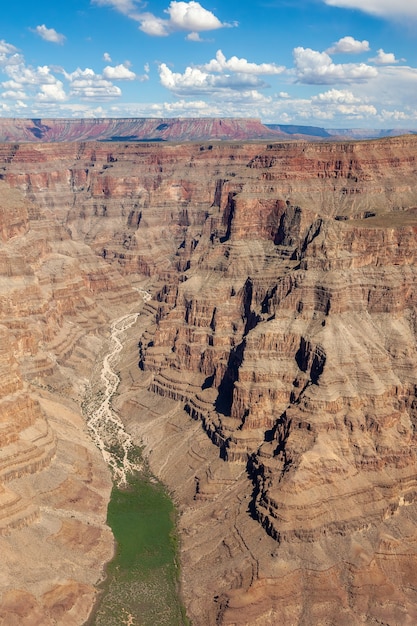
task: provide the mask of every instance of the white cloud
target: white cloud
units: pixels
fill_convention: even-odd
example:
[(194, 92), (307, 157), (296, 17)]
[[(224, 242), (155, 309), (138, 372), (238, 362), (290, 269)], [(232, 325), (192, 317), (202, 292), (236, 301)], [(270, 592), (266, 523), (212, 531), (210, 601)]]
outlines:
[(92, 3), (101, 6), (108, 6), (117, 10), (132, 19), (139, 22), (139, 28), (145, 33), (152, 36), (167, 36), (173, 32), (184, 31), (190, 33), (188, 39), (194, 41), (202, 41), (198, 38), (198, 33), (237, 25), (236, 22), (230, 23), (224, 23), (220, 21), (214, 13), (204, 8), (199, 2), (192, 0), (188, 2), (172, 0), (169, 5), (164, 11), (168, 18), (159, 17), (150, 12), (146, 12), (141, 10), (145, 3), (137, 3), (136, 0), (92, 0)]
[(18, 64), (13, 64), (6, 67), (6, 73), (13, 79), (2, 84), (3, 87), (10, 87), (14, 88), (18, 86), (26, 85), (35, 86), (45, 84), (53, 84), (57, 81), (56, 77), (52, 74), (49, 66), (39, 66), (36, 68), (25, 66), (22, 61)]
[(125, 66), (124, 64), (120, 64), (114, 67), (110, 66), (106, 66), (103, 71), (103, 78), (111, 80), (133, 80), (136, 78), (136, 74)]
[(332, 0), (323, 0), (327, 5), (341, 8), (356, 9), (374, 15), (391, 18), (417, 18), (417, 2), (414, 0)]
[(47, 28), (44, 23), (43, 25), (38, 25), (33, 31), (40, 36), (43, 40), (54, 43), (63, 44), (66, 38), (63, 34), (59, 33), (53, 28)]
[(190, 32), (186, 37), (187, 40), (197, 42), (203, 42), (206, 40), (202, 38), (201, 38), (198, 32)]
[(408, 107), (415, 107), (417, 88), (417, 68), (398, 65), (387, 65), (378, 67), (378, 76), (367, 84), (357, 86), (358, 95), (361, 97), (366, 97), (368, 102), (372, 102), (379, 106), (384, 106), (385, 109), (404, 109)]
[(156, 36), (160, 37), (164, 36), (168, 36), (170, 32), (169, 24), (168, 20), (165, 20), (157, 17), (152, 14), (144, 14), (140, 20), (140, 30), (145, 33), (151, 36)]
[(332, 89), (328, 91), (317, 95), (312, 97), (311, 100), (313, 103), (326, 104), (350, 104), (348, 105), (359, 103), (361, 100), (357, 97), (349, 90), (342, 90)]
[(167, 115), (178, 115), (182, 116), (186, 115), (199, 117), (203, 116), (205, 117), (213, 115), (220, 115), (220, 110), (217, 106), (202, 100), (194, 100), (190, 101), (184, 100), (179, 100), (177, 101), (168, 103), (166, 102), (152, 105), (152, 112), (154, 115), (158, 113), (161, 117), (165, 117)]
[(57, 81), (57, 82), (53, 84), (49, 84), (41, 85), (40, 90), (37, 96), (37, 100), (43, 102), (47, 101), (50, 102), (61, 102), (66, 100), (67, 96), (63, 87), (63, 83), (61, 81)]
[(109, 53), (107, 52), (106, 51), (103, 55), (103, 60), (106, 62), (111, 63), (112, 61), (112, 59)]
[(19, 63), (4, 66), (4, 70), (10, 79), (1, 83), (1, 86), (6, 90), (0, 95), (4, 98), (9, 99), (15, 98), (21, 100), (28, 100), (32, 97), (39, 101), (43, 101), (47, 102), (54, 101), (64, 101), (67, 97), (63, 87), (63, 83), (53, 75), (49, 66), (40, 66), (33, 68), (24, 64), (24, 61), (20, 56)]
[(417, 118), (417, 110), (404, 111), (394, 110), (390, 111), (383, 109), (380, 115), (382, 120), (389, 122), (395, 121), (393, 122), (412, 120), (415, 122)]
[(3, 40), (0, 40), (0, 68), (14, 65), (22, 63), (23, 57), (19, 53), (17, 48)]
[(10, 44), (3, 40), (0, 40), (0, 54), (6, 55), (10, 55), (15, 53), (17, 52), (17, 48), (11, 44)]
[(109, 80), (103, 79), (101, 75), (95, 73), (92, 69), (88, 68), (82, 70), (79, 68), (70, 74), (64, 74), (70, 83), (70, 94), (71, 96), (83, 99), (102, 100), (107, 100), (120, 97), (122, 92), (121, 92), (120, 88), (112, 84)]
[(280, 74), (286, 69), (282, 66), (278, 66), (273, 63), (266, 63), (258, 64), (249, 62), (244, 58), (239, 58), (233, 55), (228, 61), (222, 51), (218, 50), (216, 54), (216, 58), (201, 66), (205, 70), (209, 72), (223, 72), (226, 70), (233, 72), (238, 72), (247, 74), (262, 75), (275, 75)]
[(172, 72), (164, 62), (159, 66), (159, 72), (161, 84), (175, 94), (186, 95), (192, 95), (205, 93), (211, 95), (233, 91), (238, 91), (243, 92), (254, 89), (263, 88), (267, 86), (263, 81), (259, 80), (256, 76), (249, 74), (222, 75), (216, 76), (204, 71), (197, 67), (187, 67), (183, 74)]
[(350, 36), (345, 36), (338, 41), (333, 44), (334, 45), (325, 51), (331, 54), (341, 53), (358, 54), (364, 52), (368, 52), (370, 49), (368, 40), (359, 41)]
[(211, 12), (202, 7), (199, 2), (191, 0), (190, 2), (176, 1), (172, 1), (165, 13), (169, 14), (171, 26), (176, 30), (182, 30), (196, 32), (215, 30), (224, 26), (218, 18)]
[[(0, 67), (8, 79), (0, 83), (3, 90), (0, 94), (1, 98), (9, 100), (30, 101), (35, 112), (37, 103), (45, 105), (45, 112), (49, 110), (51, 115), (57, 114), (52, 106), (59, 106), (59, 103), (67, 102), (71, 98), (78, 98), (84, 100), (105, 100), (118, 99), (121, 95), (121, 90), (111, 82), (111, 79), (140, 80), (148, 80), (148, 75), (138, 76), (128, 68), (128, 61), (115, 67), (107, 66), (101, 76), (88, 67), (84, 70), (78, 69), (68, 74), (64, 69), (46, 65), (35, 67), (26, 65), (24, 57), (18, 53), (16, 48), (4, 41), (0, 41)], [(54, 75), (58, 72), (63, 75), (69, 86), (68, 94), (65, 88), (64, 83)]]
[(298, 47), (293, 50), (297, 81), (306, 84), (322, 84), (351, 83), (364, 81), (376, 77), (378, 72), (375, 68), (363, 63), (334, 64), (330, 56), (325, 52), (321, 52), (315, 51), (309, 48)]
[(338, 113), (349, 118), (360, 118), (376, 116), (378, 112), (375, 106), (371, 105), (350, 105), (342, 104), (337, 107)]
[(377, 56), (369, 59), (369, 61), (373, 62), (378, 65), (392, 65), (398, 63), (398, 61), (395, 57), (394, 53), (385, 53), (383, 49), (379, 49), (377, 52)]
[(17, 90), (8, 89), (10, 90), (1, 93), (1, 97), (5, 99), (16, 100), (24, 100), (28, 98), (27, 94), (22, 90), (16, 89)]

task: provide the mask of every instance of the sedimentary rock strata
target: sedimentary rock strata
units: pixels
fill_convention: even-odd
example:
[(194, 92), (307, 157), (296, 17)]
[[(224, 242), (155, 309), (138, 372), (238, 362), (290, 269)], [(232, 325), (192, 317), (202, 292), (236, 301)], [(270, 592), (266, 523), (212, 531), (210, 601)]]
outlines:
[[(415, 569), (417, 555), (416, 388), (416, 329), (417, 141), (414, 136), (362, 143), (105, 144), (97, 143), (1, 145), (0, 158), (2, 184), (0, 297), (2, 352), (0, 498), (5, 503), (0, 532), (10, 551), (0, 615), (18, 614), (28, 593), (35, 613), (55, 623), (59, 610), (84, 616), (91, 607), (98, 572), (111, 551), (111, 540), (103, 524), (110, 479), (84, 429), (78, 412), (113, 318), (140, 306), (138, 322), (129, 329), (120, 367), (122, 379), (115, 405), (132, 435), (146, 446), (152, 467), (171, 488), (180, 510), (183, 593), (189, 615), (195, 624), (312, 624), (415, 623), (417, 616)], [(18, 539), (35, 546), (45, 539), (53, 546), (57, 564), (67, 557), (69, 546), (85, 546), (82, 565), (91, 564), (87, 578), (76, 565), (56, 570), (53, 580), (32, 563), (31, 582), (13, 579), (12, 555)], [(145, 284), (154, 297), (144, 305), (139, 290)]]

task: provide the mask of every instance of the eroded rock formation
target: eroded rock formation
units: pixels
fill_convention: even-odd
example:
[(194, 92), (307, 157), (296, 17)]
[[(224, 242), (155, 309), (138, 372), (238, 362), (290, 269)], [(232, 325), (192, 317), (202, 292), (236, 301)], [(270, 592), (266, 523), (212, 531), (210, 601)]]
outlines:
[[(171, 488), (180, 510), (184, 599), (193, 624), (414, 624), (417, 619), (416, 573), (417, 548), (416, 341), (417, 138), (407, 137), (364, 143), (122, 144), (1, 145), (2, 198), (0, 205), (2, 288), (0, 300), (2, 345), (1, 476), (5, 516), (0, 521), (1, 541), (12, 543), (15, 532), (36, 546), (46, 536), (60, 560), (68, 546), (94, 543), (94, 556), (88, 580), (75, 568), (33, 585), (12, 581), (13, 564), (8, 565), (0, 616), (29, 594), (34, 608), (53, 623), (61, 593), (69, 599), (58, 606), (91, 608), (94, 578), (112, 547), (103, 525), (109, 478), (84, 430), (70, 447), (72, 428), (81, 422), (77, 409), (112, 317), (141, 301), (134, 287), (145, 283), (154, 297), (142, 307), (137, 324), (130, 329), (121, 366), (122, 383), (115, 403), (131, 434), (146, 445), (152, 467)], [(86, 521), (85, 505), (97, 516)]]

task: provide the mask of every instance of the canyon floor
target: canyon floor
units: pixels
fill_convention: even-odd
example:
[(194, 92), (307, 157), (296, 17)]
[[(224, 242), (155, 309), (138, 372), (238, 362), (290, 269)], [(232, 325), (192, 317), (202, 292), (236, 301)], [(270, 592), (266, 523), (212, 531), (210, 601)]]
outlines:
[[(417, 136), (362, 142), (248, 142), (175, 144), (125, 143), (0, 144), (0, 549), (3, 559), (0, 580), (0, 625), (83, 625), (92, 609), (106, 562), (113, 556), (114, 542), (105, 520), (112, 483), (110, 452), (130, 441), (143, 447), (151, 469), (168, 487), (179, 513), (182, 596), (193, 626), (415, 624), (417, 620), (417, 386), (417, 251)], [(102, 432), (109, 395), (118, 420)]]

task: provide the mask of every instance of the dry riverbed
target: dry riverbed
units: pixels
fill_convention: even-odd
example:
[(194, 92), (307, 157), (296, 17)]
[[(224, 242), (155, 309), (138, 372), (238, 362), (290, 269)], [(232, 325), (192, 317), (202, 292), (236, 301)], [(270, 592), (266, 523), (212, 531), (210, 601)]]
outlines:
[[(126, 331), (136, 323), (139, 313), (129, 313), (112, 322), (108, 352), (103, 356), (99, 382), (86, 398), (83, 409), (91, 435), (102, 454), (112, 473), (114, 485), (108, 509), (107, 521), (113, 532), (116, 542), (116, 556), (107, 566), (105, 579), (101, 585), (101, 594), (96, 607), (88, 622), (88, 626), (119, 626), (123, 624), (133, 626), (140, 624), (144, 626), (184, 626), (187, 622), (179, 597), (177, 550), (178, 545), (175, 524), (175, 509), (164, 488), (149, 472), (138, 447), (134, 445), (132, 439), (112, 406), (112, 398), (116, 392), (120, 381), (117, 367)], [(144, 301), (151, 296), (143, 290)]]

